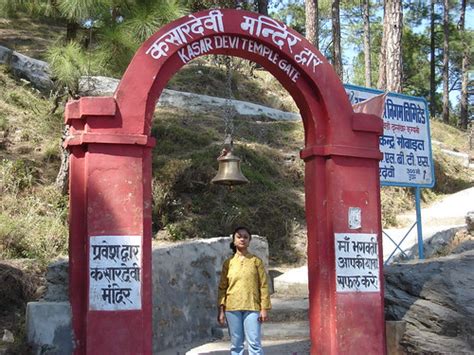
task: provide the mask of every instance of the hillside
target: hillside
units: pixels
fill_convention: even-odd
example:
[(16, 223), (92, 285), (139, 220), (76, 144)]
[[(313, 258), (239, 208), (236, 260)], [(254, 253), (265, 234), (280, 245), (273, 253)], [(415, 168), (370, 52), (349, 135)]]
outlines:
[[(272, 261), (276, 263), (303, 263), (305, 258), (304, 177), (304, 164), (298, 157), (304, 134), (301, 123), (257, 120), (237, 116), (234, 123), (236, 152), (242, 159), (242, 170), (252, 183), (231, 191), (209, 184), (217, 169), (216, 159), (221, 148), (224, 128), (223, 111), (209, 112), (205, 115), (183, 110), (161, 107), (156, 110), (152, 131), (158, 142), (153, 155), (153, 229), (157, 239), (178, 240), (197, 237), (211, 237), (228, 233), (235, 224), (247, 224), (257, 234), (265, 236), (269, 239)], [(2, 176), (0, 251), (3, 258), (25, 257), (38, 259), (45, 263), (53, 257), (67, 251), (66, 235), (67, 197), (56, 191), (53, 183), (59, 167), (59, 145), (62, 128), (62, 112), (50, 113), (52, 103), (22, 81), (16, 81), (3, 68), (0, 74), (0, 85), (5, 88), (0, 97), (0, 129), (2, 133), (0, 153)], [(441, 194), (451, 193), (473, 185), (472, 172), (441, 151), (439, 146), (434, 146), (437, 184), (433, 190), (423, 189), (423, 200), (431, 201)], [(204, 61), (182, 69), (169, 84), (176, 90), (186, 78), (205, 75), (210, 78), (204, 86), (202, 80), (191, 80), (202, 84), (193, 86), (191, 90), (215, 95), (219, 75), (223, 75), (223, 67), (210, 68)], [(413, 206), (414, 200), (409, 189), (393, 187), (382, 189), (383, 220), (384, 226), (397, 225), (396, 215)], [(281, 87), (269, 78), (266, 72), (258, 71), (255, 78), (238, 73), (234, 78), (237, 86), (251, 87), (251, 91), (241, 90), (241, 96), (249, 95), (253, 92), (279, 92), (277, 108), (291, 102), (291, 98), (281, 96)], [(466, 152), (467, 134), (434, 120), (432, 124), (433, 139), (442, 142), (443, 148)], [(260, 101), (267, 102), (269, 96), (259, 95)]]
[[(153, 153), (153, 229), (156, 239), (177, 240), (198, 237), (211, 237), (228, 233), (236, 223), (248, 225), (254, 233), (266, 236), (269, 240), (272, 263), (302, 264), (305, 260), (306, 230), (304, 212), (304, 164), (298, 157), (305, 138), (301, 122), (275, 122), (262, 117), (258, 119), (236, 116), (234, 120), (236, 153), (242, 160), (242, 171), (252, 183), (231, 191), (209, 184), (217, 169), (217, 158), (221, 148), (224, 133), (224, 110), (210, 110), (205, 114), (161, 106), (156, 111), (151, 133), (158, 141)], [(14, 79), (4, 66), (0, 66), (0, 152), (2, 179), (0, 205), (0, 257), (8, 259), (22, 257), (37, 259), (44, 265), (55, 256), (67, 252), (67, 212), (68, 197), (61, 195), (53, 185), (60, 163), (60, 138), (63, 127), (63, 105), (53, 113), (53, 100), (41, 94), (25, 81)], [(473, 173), (445, 153), (441, 149), (467, 152), (467, 134), (437, 121), (431, 123), (433, 141), (439, 142), (434, 148), (437, 184), (434, 189), (424, 189), (422, 197), (425, 202), (430, 202), (440, 195), (451, 193), (473, 185)], [(269, 73), (256, 67), (247, 61), (234, 58), (232, 64), (231, 95), (236, 99), (252, 102), (287, 111), (298, 112), (293, 100)], [(0, 44), (44, 60), (46, 51), (65, 30), (61, 24), (23, 18), (0, 20)], [(226, 70), (222, 56), (201, 57), (184, 67), (167, 83), (170, 89), (222, 97), (227, 95)], [(397, 214), (414, 206), (413, 192), (408, 188), (388, 187), (382, 189), (383, 226), (397, 226)]]

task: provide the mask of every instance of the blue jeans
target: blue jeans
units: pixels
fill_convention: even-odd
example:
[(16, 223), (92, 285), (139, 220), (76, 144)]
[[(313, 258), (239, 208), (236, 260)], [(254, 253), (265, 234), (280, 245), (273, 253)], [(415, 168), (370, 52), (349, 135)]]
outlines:
[(261, 324), (258, 319), (259, 315), (259, 311), (227, 311), (225, 312), (231, 340), (231, 355), (244, 355), (244, 338), (246, 339), (248, 346), (249, 354), (256, 355), (262, 355), (264, 354), (261, 343)]

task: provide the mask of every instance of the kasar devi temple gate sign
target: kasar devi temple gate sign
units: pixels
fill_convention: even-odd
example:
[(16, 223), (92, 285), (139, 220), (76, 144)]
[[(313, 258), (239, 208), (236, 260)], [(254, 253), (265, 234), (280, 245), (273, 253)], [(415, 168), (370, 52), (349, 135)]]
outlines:
[(256, 62), (273, 74), (291, 95), (299, 108), (305, 129), (305, 148), (300, 152), (305, 165), (306, 220), (307, 218), (311, 354), (385, 354), (384, 298), (383, 294), (379, 162), (382, 157), (379, 148), (379, 140), (383, 127), (382, 119), (374, 115), (354, 113), (343, 86), (329, 63), (306, 39), (281, 23), (259, 14), (244, 11), (214, 9), (187, 16), (165, 26), (142, 45), (131, 62), (113, 97), (85, 97), (68, 103), (65, 115), (71, 129), (66, 144), (70, 152), (70, 293), (76, 354), (152, 354), (151, 199), (151, 152), (155, 143), (150, 134), (151, 122), (157, 101), (168, 80), (185, 64), (201, 55), (218, 54), (236, 56)]

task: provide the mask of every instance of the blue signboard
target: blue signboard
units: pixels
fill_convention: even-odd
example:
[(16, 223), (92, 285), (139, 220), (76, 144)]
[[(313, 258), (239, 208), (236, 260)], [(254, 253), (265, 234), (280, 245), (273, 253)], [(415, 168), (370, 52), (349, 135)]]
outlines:
[[(435, 181), (431, 145), (428, 108), (426, 100), (422, 98), (393, 93), (389, 93), (386, 98), (383, 118), (384, 124), (384, 131), (380, 139), (380, 149), (383, 154), (383, 158), (380, 162), (379, 168), (381, 184), (387, 186), (433, 187)], [(352, 104), (355, 104), (383, 93), (383, 91), (345, 84), (345, 89)]]

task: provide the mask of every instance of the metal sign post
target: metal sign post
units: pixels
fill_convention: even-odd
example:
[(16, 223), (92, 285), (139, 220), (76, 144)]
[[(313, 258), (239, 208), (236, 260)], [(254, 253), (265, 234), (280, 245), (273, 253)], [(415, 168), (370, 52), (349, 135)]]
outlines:
[(417, 219), (417, 227), (418, 245), (418, 249), (419, 259), (424, 259), (423, 237), (422, 231), (421, 214), (421, 203), (420, 199), (421, 195), (420, 190), (422, 190), (418, 187), (416, 187), (415, 190), (416, 215)]

